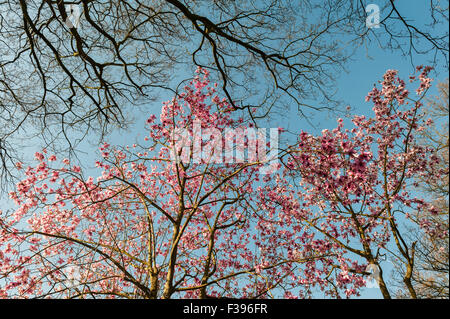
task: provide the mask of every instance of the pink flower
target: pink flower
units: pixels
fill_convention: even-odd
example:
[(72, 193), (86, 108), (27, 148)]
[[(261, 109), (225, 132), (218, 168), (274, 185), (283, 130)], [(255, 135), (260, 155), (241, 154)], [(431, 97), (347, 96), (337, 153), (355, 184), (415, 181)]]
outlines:
[(76, 173), (80, 173), (81, 172), (81, 168), (78, 166), (73, 166), (72, 171)]
[(43, 161), (44, 159), (44, 155), (42, 153), (36, 152), (34, 158), (39, 161)]
[(151, 124), (155, 121), (156, 117), (153, 113), (147, 120), (147, 122), (146, 120), (147, 124)]

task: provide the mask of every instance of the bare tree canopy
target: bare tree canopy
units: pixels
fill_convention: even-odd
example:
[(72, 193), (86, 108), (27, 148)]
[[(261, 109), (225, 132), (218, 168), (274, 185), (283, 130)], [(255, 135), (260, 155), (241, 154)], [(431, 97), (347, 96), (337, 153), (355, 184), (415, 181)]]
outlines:
[[(432, 24), (427, 27), (417, 26), (403, 16), (393, 0), (386, 1), (380, 19), (380, 29), (371, 29), (366, 26), (366, 6), (371, 2), (360, 0), (295, 1), (273, 0), (188, 0), (82, 1), (21, 0), (17, 1), (0, 1), (0, 169), (3, 177), (18, 155), (14, 145), (16, 137), (28, 138), (38, 134), (48, 146), (61, 141), (69, 150), (73, 150), (76, 141), (92, 131), (101, 136), (116, 127), (126, 127), (134, 108), (153, 100), (162, 88), (175, 89), (173, 83), (180, 83), (183, 69), (199, 66), (210, 70), (220, 81), (223, 92), (234, 110), (241, 109), (254, 118), (264, 116), (273, 106), (296, 105), (301, 113), (307, 108), (318, 109), (324, 106), (319, 101), (332, 101), (334, 75), (341, 70), (353, 49), (365, 41), (377, 40), (383, 48), (399, 50), (411, 56), (425, 53), (448, 60), (448, 34), (435, 34), (435, 26), (442, 22), (448, 23), (448, 1), (430, 1), (428, 15)], [(79, 25), (73, 20), (74, 8), (79, 9)], [(260, 108), (257, 114), (250, 111), (256, 106)], [(318, 101), (313, 105), (308, 105), (307, 100)], [(332, 108), (333, 103), (327, 103), (327, 108)]]

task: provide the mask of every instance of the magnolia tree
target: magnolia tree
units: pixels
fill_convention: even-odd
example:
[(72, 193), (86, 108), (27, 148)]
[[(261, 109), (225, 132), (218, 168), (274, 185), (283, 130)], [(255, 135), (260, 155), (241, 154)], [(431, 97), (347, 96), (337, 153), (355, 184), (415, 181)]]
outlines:
[[(280, 164), (264, 155), (266, 146), (273, 151), (276, 139), (266, 143), (264, 136), (245, 126), (225, 100), (218, 97), (206, 71), (198, 69), (198, 73), (182, 93), (163, 105), (159, 122), (153, 115), (148, 120), (148, 136), (138, 145), (115, 147), (105, 144), (100, 148), (102, 158), (95, 163), (100, 172), (97, 178), (87, 177), (81, 168), (46, 152), (36, 153), (37, 164), (24, 170), (25, 177), (10, 195), (19, 207), (14, 211), (0, 213), (0, 296), (6, 298), (93, 298), (277, 298), (312, 297), (318, 289), (334, 297), (355, 295), (366, 283), (368, 265), (379, 266), (379, 256), (394, 249), (407, 267), (414, 267), (414, 247), (403, 241), (401, 224), (408, 219), (407, 210), (430, 208), (425, 200), (412, 197), (408, 180), (431, 169), (437, 161), (429, 149), (417, 146), (414, 141), (414, 132), (423, 129), (420, 123), (420, 102), (409, 103), (405, 85), (392, 70), (386, 74), (381, 92), (375, 89), (368, 96), (374, 103), (375, 118), (354, 117), (354, 129), (345, 130), (340, 120), (337, 128), (317, 137), (301, 132), (299, 142), (280, 155)], [(429, 87), (426, 68), (420, 76), (420, 96)], [(389, 294), (380, 269), (377, 278), (384, 296)], [(421, 224), (425, 231), (440, 232), (425, 220)]]
[[(421, 146), (416, 140), (417, 134), (431, 124), (421, 111), (423, 96), (430, 86), (429, 67), (418, 67), (420, 87), (416, 90), (417, 100), (412, 99), (404, 81), (397, 77), (397, 71), (388, 69), (379, 89), (375, 87), (365, 100), (373, 102), (374, 117), (356, 116), (352, 120), (354, 128), (344, 128), (343, 120), (339, 118), (337, 128), (323, 131), (318, 137), (301, 131), (298, 143), (289, 149), (284, 161), (286, 168), (279, 180), (280, 190), (271, 193), (267, 187), (261, 191), (262, 202), (273, 210), (301, 203), (295, 210), (300, 227), (309, 227), (323, 235), (324, 241), (342, 248), (350, 258), (363, 261), (362, 265), (354, 262), (350, 267), (337, 258), (333, 265), (343, 270), (339, 274), (342, 280), (337, 282), (336, 288), (340, 288), (340, 283), (352, 281), (349, 274), (371, 272), (385, 299), (391, 297), (379, 263), (389, 257), (399, 260), (404, 269), (403, 281), (412, 299), (417, 297), (411, 281), (414, 264), (416, 242), (406, 240), (407, 227), (418, 222), (422, 231), (446, 237), (448, 230), (432, 223), (426, 218), (415, 220), (418, 212), (430, 212), (436, 215), (439, 211), (417, 193), (417, 176), (435, 182), (445, 174), (445, 169), (437, 166), (439, 162), (434, 149)], [(293, 178), (298, 181), (298, 187), (292, 188), (289, 182)], [(417, 81), (416, 77), (412, 76), (410, 82)], [(292, 200), (286, 200), (287, 193)]]
[[(229, 134), (245, 129), (241, 120), (232, 120), (227, 103), (216, 96), (214, 86), (209, 86), (206, 71), (199, 74), (177, 97), (163, 105), (159, 124), (153, 116), (148, 119), (149, 134), (142, 145), (114, 148), (106, 144), (100, 148), (102, 159), (96, 163), (101, 172), (98, 178), (85, 177), (81, 169), (65, 160), (59, 166), (55, 155), (36, 153), (37, 166), (26, 169), (25, 178), (10, 195), (20, 207), (11, 214), (1, 214), (0, 254), (1, 297), (91, 297), (95, 296), (132, 298), (211, 297), (239, 297), (304, 296), (310, 293), (310, 285), (326, 286), (322, 277), (329, 274), (331, 261), (341, 253), (326, 246), (317, 251), (314, 236), (301, 227), (289, 232), (286, 222), (291, 218), (289, 210), (276, 212), (281, 224), (265, 219), (256, 194), (259, 185), (272, 182), (270, 175), (262, 174), (260, 156), (249, 156), (249, 160), (224, 158), (221, 164), (217, 136), (200, 141), (202, 156), (194, 152), (195, 145), (186, 143), (190, 136), (196, 136), (199, 123), (204, 135), (223, 133), (224, 138), (235, 141), (236, 151), (253, 146), (255, 150), (262, 149), (262, 139), (240, 134)], [(307, 238), (311, 245), (302, 245), (300, 238)], [(343, 287), (363, 284), (361, 279)]]

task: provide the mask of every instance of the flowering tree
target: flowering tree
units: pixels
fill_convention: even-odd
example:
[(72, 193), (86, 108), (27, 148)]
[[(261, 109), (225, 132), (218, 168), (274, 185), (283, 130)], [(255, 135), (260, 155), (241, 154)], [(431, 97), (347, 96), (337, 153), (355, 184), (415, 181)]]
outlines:
[[(195, 135), (195, 123), (201, 123), (201, 128), (222, 132), (231, 127), (238, 128), (243, 126), (242, 120), (232, 120), (228, 104), (215, 95), (215, 88), (209, 85), (206, 71), (201, 71), (179, 96), (163, 105), (159, 124), (153, 116), (148, 119), (149, 136), (145, 138), (145, 144), (113, 149), (108, 143), (101, 147), (102, 160), (96, 163), (101, 172), (99, 178), (85, 177), (80, 167), (72, 166), (66, 158), (61, 165), (56, 165), (56, 156), (36, 152), (37, 166), (26, 169), (26, 177), (10, 195), (20, 207), (14, 213), (1, 215), (0, 253), (1, 297), (90, 297), (94, 296), (134, 298), (209, 297), (232, 297), (305, 296), (311, 292), (302, 282), (319, 283), (324, 290), (326, 281), (319, 279), (330, 270), (328, 259), (337, 254), (326, 247), (316, 252), (314, 246), (303, 246), (298, 241), (296, 232), (287, 232), (286, 219), (291, 218), (288, 210), (277, 213), (282, 224), (265, 220), (256, 196), (258, 184), (271, 182), (270, 175), (260, 175), (261, 161), (242, 161), (220, 164), (214, 146), (197, 162), (193, 160), (196, 154), (174, 133), (181, 128)], [(252, 141), (241, 136), (232, 137), (247, 146)], [(295, 229), (304, 238), (315, 239), (304, 230)], [(209, 141), (201, 141), (206, 147)]]
[[(337, 260), (335, 266), (343, 269), (338, 286), (349, 279), (347, 272), (362, 273), (372, 270), (382, 293), (385, 298), (391, 297), (380, 266), (380, 260), (387, 256), (400, 260), (404, 271), (403, 281), (412, 298), (417, 298), (411, 280), (414, 267), (416, 242), (410, 242), (405, 238), (406, 226), (418, 222), (422, 230), (428, 233), (446, 234), (448, 230), (437, 227), (426, 218), (422, 218), (418, 221), (412, 218), (412, 213), (428, 211), (438, 215), (438, 210), (426, 201), (426, 198), (418, 198), (414, 189), (417, 177), (426, 177), (430, 181), (439, 179), (446, 172), (436, 165), (439, 161), (433, 149), (421, 146), (416, 139), (418, 133), (432, 123), (423, 117), (421, 101), (432, 80), (427, 77), (430, 67), (418, 67), (420, 86), (416, 91), (419, 99), (415, 101), (410, 98), (405, 82), (397, 77), (397, 70), (387, 70), (381, 85), (381, 90), (375, 87), (365, 99), (373, 102), (374, 117), (357, 116), (353, 118), (354, 129), (344, 129), (343, 120), (339, 118), (337, 128), (331, 131), (325, 130), (317, 137), (304, 132), (300, 134), (298, 143), (289, 149), (285, 162), (287, 169), (282, 180), (283, 190), (272, 197), (268, 197), (266, 192), (262, 192), (265, 201), (271, 201), (283, 206), (292, 204), (279, 198), (287, 192), (297, 201), (303, 202), (298, 211), (300, 224), (309, 226), (324, 236), (324, 240), (337, 245), (351, 255), (358, 256), (366, 265), (354, 263), (351, 268)], [(296, 178), (300, 177), (299, 190), (287, 189), (285, 181), (289, 176)], [(411, 77), (410, 82), (416, 81), (416, 77)]]
[[(299, 141), (283, 156), (286, 160), (277, 173), (262, 174), (260, 156), (247, 161), (226, 159), (218, 146), (224, 139), (231, 139), (245, 148), (266, 146), (261, 138), (254, 141), (244, 134), (227, 135), (228, 128), (245, 129), (242, 120), (234, 118), (229, 104), (215, 94), (215, 86), (210, 86), (207, 71), (200, 71), (182, 93), (163, 105), (159, 124), (153, 115), (148, 120), (149, 133), (142, 145), (115, 147), (105, 144), (100, 148), (102, 159), (96, 162), (101, 173), (97, 179), (85, 176), (82, 170), (65, 159), (58, 166), (56, 155), (36, 153), (37, 166), (25, 169), (25, 177), (10, 195), (19, 207), (16, 211), (0, 214), (0, 297), (90, 298), (95, 296), (129, 298), (310, 297), (316, 288), (334, 297), (355, 295), (364, 284), (367, 264), (379, 265), (379, 256), (392, 248), (389, 244), (392, 238), (407, 267), (413, 267), (414, 247), (405, 247), (397, 214), (408, 217), (406, 209), (422, 209), (428, 204), (423, 200), (410, 197), (407, 180), (436, 164), (436, 159), (428, 156), (429, 150), (414, 143), (413, 132), (421, 129), (419, 115), (420, 102), (413, 103), (411, 109), (402, 112), (397, 107), (407, 103), (408, 94), (394, 70), (386, 73), (381, 92), (375, 89), (368, 96), (374, 103), (375, 118), (355, 117), (353, 130), (344, 130), (342, 120), (334, 131), (325, 131), (317, 137), (301, 132)], [(207, 132), (207, 140), (200, 139), (202, 156), (198, 157), (195, 144), (189, 138), (197, 135), (196, 122)], [(429, 85), (426, 68), (421, 75), (420, 95)], [(380, 287), (385, 297), (390, 295), (381, 275)], [(427, 231), (436, 231), (423, 220), (422, 225)], [(181, 128), (188, 136), (177, 134)]]
[[(449, 84), (448, 80), (437, 84), (439, 95), (427, 100), (426, 113), (434, 122), (432, 126), (421, 133), (421, 143), (436, 150), (436, 154), (440, 160), (439, 167), (445, 173), (441, 179), (428, 178), (433, 177), (434, 173), (427, 174), (418, 179), (421, 190), (427, 194), (432, 201), (432, 205), (439, 208), (439, 213), (422, 211), (412, 217), (419, 223), (425, 218), (433, 224), (445, 229), (449, 229), (449, 129), (448, 125), (449, 111)], [(412, 283), (417, 294), (418, 298), (449, 298), (449, 239), (448, 232), (443, 232), (425, 234), (415, 227), (411, 227), (408, 237), (409, 241), (416, 242), (415, 265), (412, 277)], [(399, 278), (403, 278), (405, 270), (401, 267), (395, 267), (393, 278), (395, 283)], [(401, 289), (397, 291), (396, 295), (401, 298), (408, 293), (399, 285)], [(402, 266), (399, 262), (394, 262), (394, 266)]]

